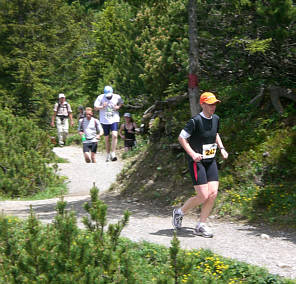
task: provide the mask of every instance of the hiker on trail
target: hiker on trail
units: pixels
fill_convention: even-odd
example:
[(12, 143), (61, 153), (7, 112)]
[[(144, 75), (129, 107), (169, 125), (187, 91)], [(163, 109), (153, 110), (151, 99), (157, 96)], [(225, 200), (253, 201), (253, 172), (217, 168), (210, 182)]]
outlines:
[[(96, 157), (95, 157), (97, 150), (97, 145), (98, 141), (103, 134), (103, 130), (101, 125), (98, 119), (94, 118), (93, 117), (93, 113), (92, 108), (88, 107), (87, 107), (85, 111), (85, 117), (80, 119), (78, 129), (79, 133), (82, 138), (83, 146), (83, 150), (84, 156), (86, 163), (96, 163)], [(91, 155), (89, 158), (89, 151), (91, 151)]]
[(85, 117), (85, 112), (83, 106), (80, 105), (78, 108), (78, 112), (79, 112), (77, 117), (78, 123), (80, 119)]
[[(116, 161), (117, 159), (115, 152), (116, 150), (118, 138), (118, 130), (120, 118), (118, 111), (123, 104), (123, 101), (120, 95), (114, 94), (111, 86), (105, 86), (104, 90), (104, 94), (99, 95), (95, 101), (94, 106), (95, 110), (100, 112), (99, 119), (102, 125), (104, 132), (105, 142), (107, 155), (106, 162), (110, 161)], [(110, 144), (109, 137), (111, 131), (112, 138), (111, 149), (110, 153)]]
[(214, 114), (217, 103), (221, 102), (210, 92), (205, 92), (200, 97), (200, 104), (202, 108), (202, 112), (188, 121), (185, 127), (181, 132), (178, 139), (187, 154), (189, 169), (196, 195), (188, 199), (181, 208), (173, 209), (173, 218), (172, 222), (175, 229), (180, 229), (182, 225), (182, 217), (192, 208), (202, 205), (200, 219), (194, 231), (196, 235), (210, 238), (214, 235), (205, 223), (214, 205), (218, 190), (219, 185), (217, 164), (215, 158), (217, 147), (220, 149), (221, 154), (224, 159), (228, 159), (228, 154), (224, 147), (219, 134), (219, 117)]
[(121, 124), (121, 126), (119, 132), (120, 137), (124, 140), (125, 151), (132, 150), (133, 147), (136, 146), (136, 138), (137, 126), (132, 117), (130, 113), (125, 113), (124, 115), (125, 123)]
[(54, 106), (54, 113), (51, 120), (51, 126), (54, 127), (56, 121), (57, 130), (58, 134), (59, 145), (62, 146), (65, 144), (67, 136), (69, 132), (69, 123), (68, 119), (70, 118), (70, 122), (72, 127), (74, 125), (73, 121), (72, 112), (70, 104), (66, 101), (65, 95), (61, 92), (58, 96), (59, 100)]

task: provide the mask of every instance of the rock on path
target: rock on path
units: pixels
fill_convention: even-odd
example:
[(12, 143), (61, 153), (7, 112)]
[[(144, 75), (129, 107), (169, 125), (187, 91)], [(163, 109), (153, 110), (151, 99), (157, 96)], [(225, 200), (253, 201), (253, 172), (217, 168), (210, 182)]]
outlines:
[[(148, 207), (140, 202), (132, 199), (122, 200), (117, 193), (111, 193), (106, 191), (122, 168), (124, 164), (120, 161), (105, 163), (105, 156), (99, 153), (97, 155), (97, 164), (84, 164), (81, 148), (71, 146), (62, 148), (56, 148), (55, 152), (60, 156), (68, 159), (70, 163), (58, 164), (62, 174), (69, 178), (69, 193), (65, 198), (69, 207), (76, 211), (79, 225), (82, 228), (81, 219), (85, 213), (82, 208), (84, 202), (89, 201), (89, 191), (94, 181), (100, 189), (101, 198), (108, 206), (108, 221), (114, 223), (121, 219), (124, 211), (128, 210), (132, 213), (128, 226), (124, 228), (122, 235), (134, 241), (147, 241), (169, 246), (173, 235), (171, 223), (171, 212), (160, 213), (156, 208)], [(263, 225), (259, 227), (243, 224), (219, 222), (214, 219), (211, 220), (211, 226), (215, 234), (213, 240), (195, 236), (192, 232), (197, 220), (192, 216), (186, 216), (183, 221), (183, 227), (177, 234), (183, 249), (197, 249), (202, 248), (209, 249), (218, 254), (263, 267), (267, 268), (271, 273), (294, 279), (296, 275), (296, 232), (284, 232), (274, 231)], [(0, 210), (7, 214), (25, 217), (29, 214), (29, 205), (31, 204), (39, 219), (45, 223), (51, 222), (55, 214), (55, 206), (58, 198), (53, 199), (34, 201), (6, 201), (0, 202)]]

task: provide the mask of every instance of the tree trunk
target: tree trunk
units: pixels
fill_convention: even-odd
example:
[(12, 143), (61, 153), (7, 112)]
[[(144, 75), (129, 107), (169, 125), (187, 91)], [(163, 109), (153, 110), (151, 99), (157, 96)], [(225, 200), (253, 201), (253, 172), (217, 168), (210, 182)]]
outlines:
[(279, 87), (275, 86), (273, 86), (269, 88), (270, 93), (271, 101), (274, 107), (278, 113), (283, 114), (284, 110), (284, 109), (281, 103), (280, 98), (283, 97), (287, 98), (295, 102), (296, 102), (296, 96), (291, 93), (293, 92), (289, 92), (289, 90)]
[(199, 93), (198, 82), (199, 65), (198, 56), (197, 32), (196, 9), (196, 0), (188, 0), (188, 10), (189, 32), (189, 67), (188, 90), (190, 106), (191, 114), (193, 116), (197, 115), (200, 111), (200, 106), (198, 102)]
[(261, 86), (259, 94), (250, 101), (250, 104), (257, 102), (259, 105), (262, 100), (266, 89), (269, 92), (271, 101), (273, 106), (278, 113), (283, 114), (284, 110), (283, 106), (281, 103), (280, 98), (283, 97), (291, 100), (295, 102), (296, 102), (296, 95), (294, 94), (293, 93), (291, 89), (288, 89), (277, 86), (271, 86), (265, 89), (264, 86)]

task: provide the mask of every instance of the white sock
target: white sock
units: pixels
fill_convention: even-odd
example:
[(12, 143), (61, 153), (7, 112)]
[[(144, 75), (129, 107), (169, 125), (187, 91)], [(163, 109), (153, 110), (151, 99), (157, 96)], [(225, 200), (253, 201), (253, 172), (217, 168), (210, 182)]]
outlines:
[(115, 157), (115, 152), (111, 152), (111, 156), (114, 157)]
[(205, 225), (207, 223), (202, 222), (198, 222), (197, 226), (196, 227), (198, 228)]
[(178, 210), (177, 208), (177, 213), (180, 214), (182, 215), (180, 216), (184, 216), (184, 214), (181, 209), (180, 207)]

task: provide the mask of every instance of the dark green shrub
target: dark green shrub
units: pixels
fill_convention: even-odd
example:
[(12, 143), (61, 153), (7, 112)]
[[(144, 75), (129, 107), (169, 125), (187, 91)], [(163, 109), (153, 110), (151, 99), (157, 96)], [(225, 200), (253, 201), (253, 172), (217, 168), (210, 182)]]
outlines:
[(12, 197), (21, 196), (27, 196), (46, 189), (49, 185), (53, 185), (58, 179), (53, 168), (48, 167), (47, 164), (52, 161), (53, 156), (52, 149), (52, 145), (48, 136), (45, 132), (37, 127), (31, 120), (14, 116), (8, 111), (2, 110), (0, 113), (0, 163), (1, 167), (0, 172), (0, 193), (4, 195)]

